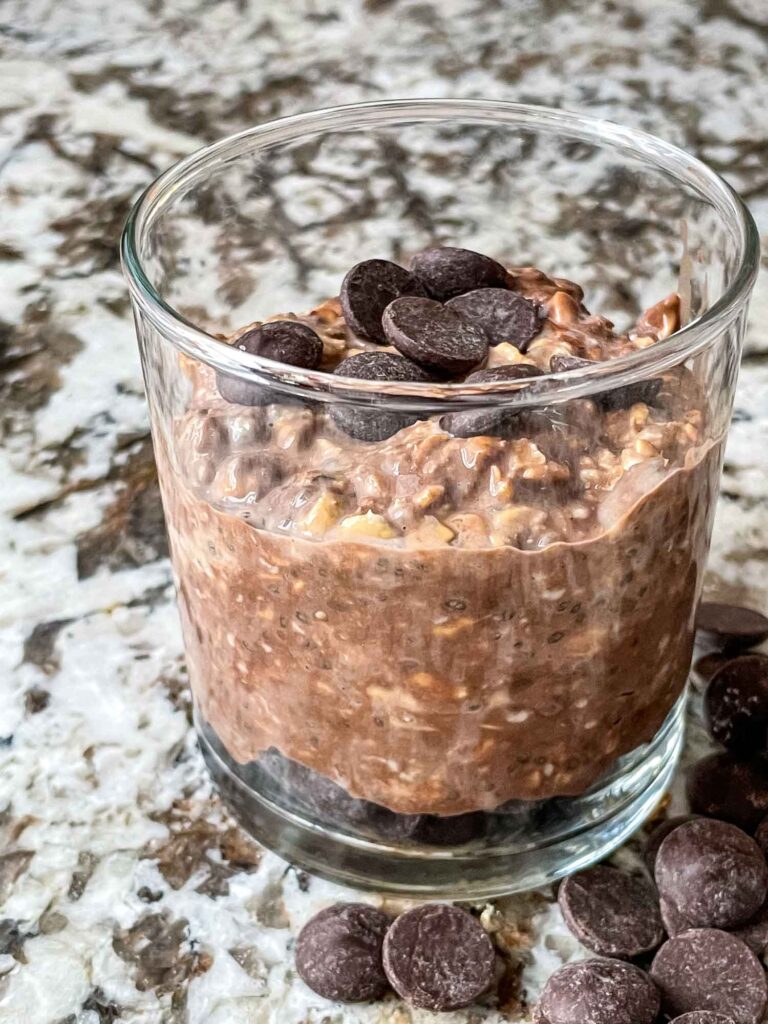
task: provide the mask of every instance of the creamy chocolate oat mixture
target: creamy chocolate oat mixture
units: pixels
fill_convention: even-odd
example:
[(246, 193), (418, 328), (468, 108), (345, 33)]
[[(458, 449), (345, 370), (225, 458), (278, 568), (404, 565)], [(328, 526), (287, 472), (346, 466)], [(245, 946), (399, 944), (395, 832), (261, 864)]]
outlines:
[[(194, 689), (203, 714), (234, 759), (248, 763), (271, 747), (341, 785), (349, 793), (399, 812), (450, 815), (494, 808), (506, 801), (578, 794), (597, 781), (616, 758), (652, 738), (683, 689), (692, 652), (693, 612), (707, 547), (720, 455), (718, 439), (709, 437), (696, 380), (684, 367), (618, 391), (496, 419), (486, 411), (396, 422), (331, 415), (323, 404), (256, 404), (199, 364), (188, 367), (190, 394), (187, 411), (172, 425), (171, 454), (160, 451), (162, 483)], [(512, 268), (482, 284), (489, 295), (454, 296), (425, 297), (416, 286), (394, 303), (386, 335), (371, 339), (371, 326), (354, 322), (354, 302), (327, 301), (306, 316), (282, 316), (312, 329), (321, 339), (320, 367), (330, 372), (364, 353), (406, 353), (444, 380), (448, 372), (419, 348), (424, 317), (443, 317), (450, 348), (452, 317), (482, 315), (489, 340), (476, 371), (518, 366), (526, 386), (537, 387), (536, 373), (569, 368), (575, 360), (603, 360), (657, 344), (679, 327), (679, 302), (674, 295), (649, 310), (626, 336), (615, 333), (609, 320), (586, 311), (580, 287), (532, 268)], [(493, 306), (491, 290), (528, 299), (516, 304)], [(236, 345), (254, 325), (231, 338)]]

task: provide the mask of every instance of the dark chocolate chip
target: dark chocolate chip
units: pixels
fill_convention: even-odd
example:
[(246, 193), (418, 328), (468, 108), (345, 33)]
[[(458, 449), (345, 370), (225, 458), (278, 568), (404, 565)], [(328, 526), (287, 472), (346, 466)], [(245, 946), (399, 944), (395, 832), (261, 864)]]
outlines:
[(750, 921), (735, 929), (731, 929), (732, 933), (742, 940), (757, 956), (762, 957), (768, 947), (768, 903), (766, 903)]
[(724, 1014), (707, 1010), (699, 1010), (687, 1013), (675, 1018), (669, 1024), (736, 1024), (733, 1018)]
[(383, 314), (382, 323), (387, 338), (395, 348), (416, 363), (441, 376), (451, 376), (466, 373), (485, 359), (488, 349), (488, 343), (484, 332), (435, 300), (416, 297), (402, 297), (389, 304)]
[[(251, 784), (268, 789), (277, 786), (280, 792), (278, 799), (300, 804), (300, 810), (338, 826), (344, 826), (366, 831), (391, 841), (423, 844), (435, 846), (453, 846), (464, 845), (485, 835), (489, 824), (488, 816), (480, 811), (451, 816), (441, 816), (425, 814), (400, 814), (376, 803), (352, 796), (344, 788), (325, 776), (281, 754), (274, 748), (269, 748), (254, 765), (257, 775)], [(265, 780), (261, 777), (262, 773), (269, 777)]]
[(729, 753), (711, 754), (693, 766), (689, 773), (687, 787), (689, 802), (693, 812), (731, 822), (748, 832), (752, 832), (768, 812), (768, 771), (765, 765), (758, 761), (739, 761)]
[(472, 812), (450, 816), (441, 816), (426, 814), (399, 814), (380, 807), (380, 813), (371, 815), (371, 823), (379, 834), (392, 839), (442, 847), (464, 845), (485, 835), (488, 827), (487, 816), (481, 812)]
[(637, 967), (619, 960), (603, 959), (589, 959), (568, 964), (558, 969), (548, 980), (539, 1003), (539, 1017), (543, 1024), (650, 1024), (656, 1020), (660, 1006), (659, 993), (648, 975)]
[(596, 399), (603, 410), (612, 411), (629, 408), (638, 403), (643, 403), (647, 405), (652, 405), (657, 397), (663, 382), (659, 377), (647, 380), (637, 381), (602, 392)]
[(768, 816), (765, 816), (757, 827), (755, 833), (755, 839), (765, 856), (768, 858)]
[(740, 939), (723, 931), (712, 929), (694, 929), (683, 933), (665, 943), (656, 955), (651, 966), (651, 976), (661, 992), (663, 1010), (671, 1016), (705, 1009), (730, 1015), (737, 1024), (760, 1024), (768, 999), (768, 989), (763, 968), (756, 956)]
[(768, 637), (768, 617), (753, 609), (723, 603), (703, 602), (699, 605), (696, 616), (696, 631), (721, 649), (730, 653), (739, 652), (764, 642)]
[(696, 819), (691, 815), (678, 815), (663, 821), (651, 832), (646, 841), (644, 852), (644, 857), (647, 867), (653, 876), (657, 854), (662, 842), (675, 828), (684, 823)]
[(493, 346), (506, 342), (524, 352), (531, 341), (540, 333), (546, 314), (538, 304), (517, 293), (501, 288), (481, 288), (456, 297), (446, 303), (447, 307), (482, 329)]
[(566, 922), (573, 933), (588, 949), (603, 956), (630, 959), (655, 950), (663, 940), (664, 932), (655, 891), (651, 885), (642, 878), (632, 876), (612, 867), (599, 865), (566, 878), (559, 888), (558, 901)]
[[(278, 362), (305, 369), (315, 369), (320, 365), (323, 351), (322, 341), (315, 331), (299, 321), (280, 320), (269, 322), (246, 332), (234, 342), (233, 347), (242, 351)], [(237, 405), (250, 406), (264, 405), (279, 400), (279, 393), (256, 382), (252, 382), (218, 371), (216, 377), (218, 391), (224, 400)]]
[(768, 753), (768, 655), (754, 654), (735, 658), (715, 672), (707, 687), (704, 700), (705, 721), (713, 738), (733, 753), (743, 756)]
[(697, 690), (701, 691), (705, 689), (706, 685), (715, 673), (727, 663), (732, 660), (732, 656), (717, 652), (711, 652), (698, 659), (693, 666), (693, 680)]
[(414, 275), (393, 262), (381, 259), (370, 259), (357, 264), (346, 275), (341, 286), (340, 299), (346, 323), (354, 333), (361, 337), (380, 343), (387, 343), (381, 322), (383, 311), (390, 302), (402, 296), (425, 296), (425, 289)]
[(689, 930), (694, 926), (676, 908), (673, 904), (661, 897), (660, 902), (660, 913), (666, 933), (670, 938)]
[(383, 952), (384, 969), (389, 982), (399, 995), (418, 1008), (441, 1011), (458, 1009), (469, 1005), (487, 990), (493, 981), (495, 957), (490, 939), (475, 918), (460, 908), (446, 904), (429, 904), (406, 912), (399, 916), (386, 934)]
[[(487, 400), (489, 407), (456, 412), (441, 417), (440, 425), (443, 429), (457, 437), (494, 436), (510, 438), (518, 435), (519, 427), (516, 422), (522, 410), (512, 410), (493, 406), (494, 398), (490, 395)], [(468, 376), (465, 383), (500, 383), (542, 376), (542, 371), (532, 365), (519, 363), (500, 366), (477, 371)]]
[(325, 909), (313, 917), (302, 929), (297, 940), (295, 956), (297, 972), (309, 987), (324, 998), (346, 1002), (360, 1002), (381, 998), (388, 987), (382, 964), (382, 944), (391, 920), (386, 914), (369, 905), (357, 903), (340, 903)]
[[(743, 941), (760, 958), (768, 947), (768, 903), (764, 905), (750, 921), (738, 927), (726, 929), (727, 931)], [(669, 936), (673, 937), (691, 929), (694, 925), (670, 903), (662, 899), (660, 903), (660, 910), (665, 929)]]
[[(417, 421), (417, 416), (373, 405), (363, 404), (339, 404), (332, 406), (331, 415), (334, 421), (345, 433), (360, 440), (373, 442), (385, 439)], [(433, 379), (420, 367), (399, 355), (387, 352), (369, 351), (352, 356), (342, 361), (333, 373), (339, 376), (371, 381), (428, 382)]]
[[(621, 409), (626, 409), (637, 403), (653, 404), (661, 388), (663, 381), (659, 378), (653, 378), (648, 380), (638, 381), (625, 385), (616, 387), (592, 396), (594, 401), (598, 404), (603, 411), (615, 411)], [(573, 356), (555, 355), (550, 358), (550, 370), (554, 373), (566, 372), (583, 367), (595, 366), (597, 362)]]
[(429, 295), (441, 302), (480, 288), (505, 288), (508, 276), (506, 269), (495, 260), (471, 250), (446, 246), (427, 249), (416, 254), (411, 261), (411, 270), (426, 288)]
[(551, 373), (562, 373), (577, 369), (584, 367), (593, 367), (596, 365), (595, 361), (589, 360), (574, 356), (560, 354), (551, 356), (549, 366)]
[(768, 895), (768, 865), (756, 842), (739, 828), (727, 822), (709, 819), (698, 819), (680, 825), (667, 836), (660, 846), (656, 861), (655, 877), (661, 898), (671, 904), (693, 927), (731, 928), (747, 922), (761, 909)]

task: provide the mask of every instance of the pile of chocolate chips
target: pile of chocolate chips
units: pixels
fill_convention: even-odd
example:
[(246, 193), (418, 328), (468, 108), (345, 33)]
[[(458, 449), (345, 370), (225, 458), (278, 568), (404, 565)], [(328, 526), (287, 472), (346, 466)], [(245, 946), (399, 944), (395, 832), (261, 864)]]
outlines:
[[(662, 821), (646, 840), (645, 861), (652, 880), (602, 864), (573, 875), (561, 882), (557, 899), (569, 930), (597, 957), (564, 965), (549, 978), (536, 1011), (536, 1024), (653, 1024), (661, 1018), (679, 1024), (761, 1024), (768, 1009), (768, 983), (761, 958), (768, 950), (768, 658), (748, 650), (768, 639), (768, 618), (749, 608), (703, 603), (697, 615), (698, 638), (716, 649), (706, 656), (719, 659), (705, 692), (705, 716), (711, 735), (727, 749), (695, 765), (688, 780), (692, 814)], [(321, 911), (304, 927), (297, 941), (296, 962), (299, 975), (316, 992), (330, 999), (353, 1002), (379, 998), (391, 987), (414, 1007), (448, 1011), (469, 1005), (493, 986), (495, 959), (493, 946), (477, 920), (465, 911), (446, 904), (427, 904), (392, 920), (382, 912), (365, 904), (338, 904)]]
[(495, 954), (491, 941), (475, 917), (460, 908), (447, 904), (428, 904), (403, 913), (394, 920), (376, 908), (361, 903), (343, 903), (328, 907), (313, 917), (300, 932), (296, 946), (295, 959), (298, 973), (311, 989), (326, 998), (347, 1002), (357, 1002), (380, 998), (390, 987), (414, 1007), (435, 1011), (448, 1011), (468, 1006), (491, 987), (494, 978)]
[[(369, 259), (355, 265), (341, 282), (340, 301), (347, 325), (360, 339), (396, 348), (396, 353), (372, 349), (346, 358), (335, 368), (335, 375), (367, 381), (422, 382), (464, 381), (468, 383), (525, 379), (542, 373), (531, 365), (498, 367), (489, 378), (486, 371), (471, 372), (485, 362), (490, 347), (505, 342), (523, 351), (540, 332), (547, 314), (543, 307), (513, 290), (514, 279), (498, 261), (467, 249), (446, 246), (426, 249), (413, 257), (410, 270), (384, 259)], [(234, 345), (241, 350), (304, 369), (318, 369), (322, 356), (322, 342), (309, 326), (294, 320), (275, 320), (241, 334)], [(380, 441), (416, 421), (414, 415), (340, 403), (331, 410), (335, 424), (347, 434), (362, 441)], [(276, 399), (269, 390), (219, 372), (216, 380), (222, 398), (239, 405), (262, 405)], [(464, 414), (462, 420), (446, 417), (445, 428), (464, 436), (480, 433), (484, 423), (475, 423)], [(496, 423), (494, 433), (505, 425)]]
[(663, 821), (648, 837), (644, 858), (655, 883), (602, 864), (567, 878), (560, 886), (558, 900), (566, 923), (582, 944), (600, 957), (567, 965), (550, 976), (537, 1011), (539, 1024), (653, 1024), (661, 1013), (678, 1024), (760, 1024), (768, 1008), (768, 984), (761, 959), (768, 947), (768, 656), (748, 651), (768, 639), (768, 618), (755, 610), (724, 604), (702, 603), (696, 619), (698, 640), (711, 649), (695, 666), (700, 675), (709, 677), (704, 697), (705, 722), (713, 739), (725, 748), (694, 765), (687, 781), (692, 814)]

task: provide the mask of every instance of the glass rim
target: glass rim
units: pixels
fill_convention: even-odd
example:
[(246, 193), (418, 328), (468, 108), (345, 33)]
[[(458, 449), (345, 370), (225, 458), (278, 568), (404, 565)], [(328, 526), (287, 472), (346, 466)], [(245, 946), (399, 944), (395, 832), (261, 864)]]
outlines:
[[(120, 257), (132, 300), (162, 336), (181, 351), (216, 370), (293, 395), (326, 402), (375, 402), (399, 408), (439, 411), (488, 404), (526, 406), (573, 400), (659, 374), (712, 345), (746, 306), (758, 270), (760, 247), (758, 231), (749, 210), (733, 188), (706, 164), (684, 150), (649, 133), (589, 115), (543, 106), (498, 100), (421, 98), (371, 101), (324, 108), (275, 119), (231, 135), (199, 149), (161, 173), (141, 194), (128, 216), (120, 241)], [(739, 246), (738, 266), (726, 290), (704, 313), (660, 343), (617, 358), (558, 373), (549, 373), (523, 382), (467, 384), (436, 384), (366, 381), (336, 376), (326, 371), (299, 369), (236, 349), (181, 315), (153, 286), (139, 256), (141, 244), (156, 219), (181, 191), (186, 192), (207, 177), (211, 169), (265, 146), (293, 142), (327, 132), (464, 119), (467, 123), (536, 129), (636, 158), (680, 181), (712, 205), (719, 216), (735, 231)]]

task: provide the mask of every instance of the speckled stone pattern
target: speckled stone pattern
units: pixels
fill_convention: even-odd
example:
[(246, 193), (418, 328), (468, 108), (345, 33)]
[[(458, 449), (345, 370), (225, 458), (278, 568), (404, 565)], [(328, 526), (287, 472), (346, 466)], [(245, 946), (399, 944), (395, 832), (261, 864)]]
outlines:
[[(0, 489), (0, 756), (0, 1023), (5, 1024), (309, 1024), (420, 1024), (426, 1017), (396, 1001), (342, 1008), (314, 996), (295, 976), (291, 950), (300, 926), (323, 905), (349, 894), (312, 879), (256, 847), (228, 819), (206, 780), (190, 727), (189, 701), (136, 346), (116, 250), (119, 231), (133, 199), (158, 170), (202, 144), (270, 117), (336, 102), (392, 96), (441, 95), (504, 97), (576, 107), (656, 132), (704, 157), (746, 196), (763, 232), (768, 230), (768, 149), (764, 112), (768, 104), (768, 9), (762, 0), (462, 0), (223, 0), (129, 0), (117, 5), (98, 0), (5, 0), (0, 8)], [(766, 395), (768, 391), (768, 273), (762, 272), (755, 295), (709, 568), (707, 593), (766, 608), (768, 549)], [(445, 1015), (447, 1024), (526, 1020), (546, 978), (558, 965), (586, 954), (565, 928), (550, 892), (498, 900), (481, 911), (504, 961), (498, 995), (478, 1008)], [(686, 758), (700, 754), (706, 743), (694, 708)], [(620, 864), (636, 857), (632, 844), (615, 857)], [(677, 786), (669, 808), (685, 809)]]

